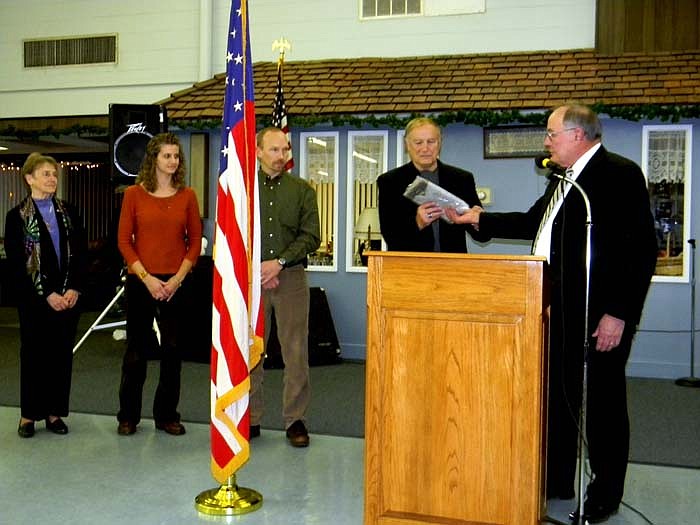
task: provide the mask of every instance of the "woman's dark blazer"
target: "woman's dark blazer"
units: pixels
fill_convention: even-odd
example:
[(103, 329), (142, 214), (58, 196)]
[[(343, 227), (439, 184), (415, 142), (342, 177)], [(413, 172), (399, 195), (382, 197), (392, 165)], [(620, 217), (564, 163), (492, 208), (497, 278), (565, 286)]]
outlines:
[[(62, 201), (63, 207), (69, 215), (73, 231), (67, 232), (59, 212), (57, 214), (62, 261), (60, 265), (48, 230), (43, 221), (39, 222), (41, 253), (41, 279), (44, 292), (44, 296), (39, 296), (26, 269), (26, 259), (24, 243), (24, 222), (20, 215), (20, 206), (15, 207), (7, 213), (5, 231), (5, 249), (7, 257), (7, 271), (11, 281), (13, 294), (18, 302), (22, 303), (39, 300), (44, 301), (53, 291), (61, 295), (71, 288), (82, 293), (86, 270), (86, 237), (82, 219), (73, 207)], [(71, 258), (67, 258), (68, 245), (70, 245)], [(40, 214), (35, 205), (35, 213)]]

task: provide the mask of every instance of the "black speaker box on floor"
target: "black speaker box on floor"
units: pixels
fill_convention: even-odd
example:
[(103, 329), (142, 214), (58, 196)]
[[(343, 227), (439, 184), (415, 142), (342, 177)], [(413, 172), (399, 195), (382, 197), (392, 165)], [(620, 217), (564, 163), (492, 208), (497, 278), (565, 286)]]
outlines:
[[(209, 364), (211, 351), (213, 274), (213, 259), (209, 256), (200, 256), (191, 274), (183, 284), (183, 293), (187, 294), (187, 299), (191, 305), (188, 315), (188, 328), (185, 332), (182, 351), (184, 360)], [(310, 287), (309, 340), (309, 362), (310, 366), (337, 364), (342, 362), (340, 346), (324, 288)], [(273, 321), (266, 351), (267, 356), (264, 362), (264, 368), (283, 368), (284, 364), (281, 356), (280, 347), (273, 315)]]
[(156, 134), (167, 131), (167, 115), (165, 107), (159, 105), (139, 104), (109, 104), (109, 135), (111, 176), (113, 183), (129, 185), (133, 184), (140, 168), (145, 152), (148, 141)]

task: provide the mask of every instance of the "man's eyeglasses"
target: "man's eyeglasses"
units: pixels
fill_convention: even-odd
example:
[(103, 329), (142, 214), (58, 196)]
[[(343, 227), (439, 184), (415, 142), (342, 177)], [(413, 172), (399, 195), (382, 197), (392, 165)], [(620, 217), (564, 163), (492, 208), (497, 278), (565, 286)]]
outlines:
[(554, 131), (548, 130), (545, 132), (546, 136), (547, 137), (551, 140), (552, 140), (557, 136), (562, 133), (577, 129), (576, 127), (571, 127), (569, 128), (565, 128), (559, 131)]

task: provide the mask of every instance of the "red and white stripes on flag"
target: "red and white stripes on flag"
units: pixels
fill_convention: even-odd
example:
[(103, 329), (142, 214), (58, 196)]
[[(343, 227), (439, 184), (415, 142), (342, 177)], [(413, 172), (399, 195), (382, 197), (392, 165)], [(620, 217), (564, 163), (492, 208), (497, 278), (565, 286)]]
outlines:
[(260, 228), (257, 181), (255, 169), (255, 110), (246, 0), (232, 0), (227, 53), (227, 77), (224, 104), (219, 178), (218, 182), (215, 231), (211, 371), (211, 465), (214, 478), (223, 485), (249, 458), (249, 398), (250, 384), (249, 371), (259, 362), (263, 349), (263, 316), (260, 287)]
[(283, 170), (290, 172), (294, 166), (294, 161), (291, 146), (291, 139), (287, 119), (287, 110), (284, 97), (283, 86), (283, 65), (284, 61), (281, 57), (278, 64), (276, 91), (271, 121), (272, 125), (281, 129), (286, 135), (289, 146), (289, 156)]

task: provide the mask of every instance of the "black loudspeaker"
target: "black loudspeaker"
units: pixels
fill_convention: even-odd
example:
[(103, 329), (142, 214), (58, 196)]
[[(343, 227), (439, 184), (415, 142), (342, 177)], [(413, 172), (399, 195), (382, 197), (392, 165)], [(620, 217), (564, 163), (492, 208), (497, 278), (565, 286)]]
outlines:
[[(324, 288), (310, 287), (309, 335), (308, 339), (309, 365), (314, 366), (338, 364), (342, 362), (340, 346)], [(266, 349), (266, 356), (263, 366), (267, 369), (277, 369), (284, 368), (273, 312), (272, 323)]]
[(145, 154), (147, 142), (156, 134), (167, 131), (167, 117), (166, 108), (159, 105), (135, 104), (109, 104), (109, 135), (111, 175), (112, 181), (119, 184), (133, 184), (140, 168)]

